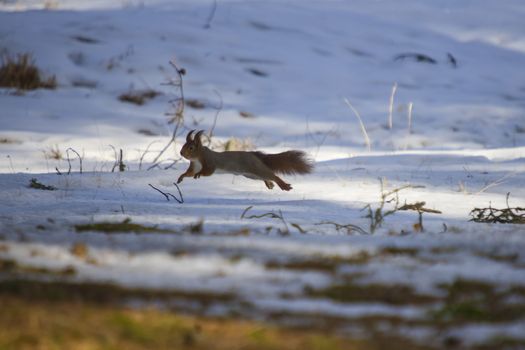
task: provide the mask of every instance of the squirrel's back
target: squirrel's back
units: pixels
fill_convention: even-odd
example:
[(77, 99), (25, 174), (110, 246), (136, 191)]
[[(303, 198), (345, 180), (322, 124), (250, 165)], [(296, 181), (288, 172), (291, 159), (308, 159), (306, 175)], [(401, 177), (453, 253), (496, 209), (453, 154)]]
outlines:
[(288, 151), (276, 154), (266, 154), (262, 152), (251, 152), (257, 157), (269, 168), (276, 173), (287, 174), (307, 174), (312, 172), (313, 168), (313, 164), (311, 160), (309, 160), (304, 152), (295, 150)]

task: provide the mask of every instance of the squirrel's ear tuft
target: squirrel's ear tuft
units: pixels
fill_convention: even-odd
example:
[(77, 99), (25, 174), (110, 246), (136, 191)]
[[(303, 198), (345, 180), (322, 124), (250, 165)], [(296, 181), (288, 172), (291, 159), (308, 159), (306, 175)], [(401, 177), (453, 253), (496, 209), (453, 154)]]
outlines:
[(194, 140), (200, 144), (201, 144), (200, 136), (201, 138), (201, 136), (204, 132), (204, 130), (200, 130), (199, 133), (198, 131), (194, 138)]
[(192, 138), (191, 137), (193, 133), (196, 130), (192, 130), (187, 134), (186, 138), (186, 142), (188, 143), (192, 141)]

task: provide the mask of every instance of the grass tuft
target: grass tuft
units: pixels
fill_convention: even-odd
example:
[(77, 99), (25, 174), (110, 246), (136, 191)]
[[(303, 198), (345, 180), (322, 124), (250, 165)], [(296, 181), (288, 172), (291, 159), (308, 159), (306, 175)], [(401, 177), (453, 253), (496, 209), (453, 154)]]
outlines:
[(84, 224), (75, 225), (76, 232), (85, 232), (94, 231), (106, 233), (173, 233), (177, 233), (174, 231), (164, 229), (160, 229), (156, 226), (147, 226), (139, 224), (132, 223), (130, 218), (126, 218), (121, 222), (103, 222)]
[(150, 89), (146, 90), (138, 91), (130, 91), (119, 96), (119, 100), (123, 102), (133, 103), (134, 104), (138, 105), (142, 105), (147, 101), (152, 99), (160, 95), (160, 92)]
[(55, 76), (48, 78), (43, 78), (39, 68), (35, 65), (35, 61), (30, 53), (25, 53), (14, 56), (6, 55), (2, 58), (0, 69), (0, 87), (15, 88), (19, 90), (34, 90), (40, 88), (51, 89), (55, 89), (57, 85)]
[(202, 109), (206, 108), (206, 104), (203, 102), (197, 99), (186, 99), (185, 102), (186, 106), (187, 106), (193, 109)]

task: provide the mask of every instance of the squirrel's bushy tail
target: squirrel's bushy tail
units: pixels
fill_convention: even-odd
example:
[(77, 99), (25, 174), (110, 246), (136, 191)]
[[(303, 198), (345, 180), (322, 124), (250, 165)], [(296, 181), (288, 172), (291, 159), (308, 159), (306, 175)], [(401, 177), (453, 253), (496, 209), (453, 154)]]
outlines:
[(276, 154), (267, 154), (260, 152), (253, 152), (253, 154), (259, 158), (262, 162), (274, 172), (284, 174), (307, 174), (312, 172), (314, 166), (311, 160), (309, 160), (304, 152), (295, 150), (288, 151)]

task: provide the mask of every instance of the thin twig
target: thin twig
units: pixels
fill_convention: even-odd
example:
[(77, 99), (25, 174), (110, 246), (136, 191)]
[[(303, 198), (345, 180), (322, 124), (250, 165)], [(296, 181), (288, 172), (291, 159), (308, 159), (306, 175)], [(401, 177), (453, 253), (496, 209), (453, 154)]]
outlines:
[(213, 91), (218, 95), (220, 103), (218, 107), (217, 106), (216, 111), (213, 123), (209, 133), (210, 142), (213, 135), (213, 132), (216, 126), (218, 116), (221, 111), (223, 107), (223, 100), (221, 94), (216, 90)]
[[(256, 219), (263, 218), (273, 218), (281, 220), (285, 227), (285, 230), (280, 230), (279, 228), (279, 232), (283, 235), (286, 235), (290, 233), (290, 230), (281, 210), (279, 210), (279, 214), (277, 214), (273, 212), (269, 212), (259, 215), (254, 215), (246, 216), (246, 213), (253, 208), (253, 206), (249, 206), (242, 213), (240, 218), (243, 219), (245, 218), (249, 219), (258, 218)], [(303, 230), (298, 228), (298, 229), (302, 234), (304, 230)], [(292, 226), (297, 228), (296, 224)]]
[(368, 152), (372, 151), (371, 150), (370, 140), (366, 131), (366, 129), (358, 112), (352, 105), (348, 100), (347, 98), (344, 98), (345, 103), (349, 106), (349, 108), (353, 111), (357, 118), (359, 122), (361, 129), (365, 139), (365, 143), (367, 147)]
[(178, 164), (176, 163), (182, 159), (183, 158), (180, 158), (176, 159), (167, 159), (164, 161), (170, 161), (172, 162), (168, 165), (164, 167), (164, 170), (166, 170), (170, 169), (176, 165), (174, 164)]
[(290, 223), (291, 226), (295, 228), (302, 234), (306, 234), (308, 232), (302, 228), (299, 224), (295, 223)]
[(167, 115), (172, 115), (172, 118), (167, 122), (170, 124), (176, 122), (175, 127), (172, 133), (172, 135), (169, 141), (153, 160), (153, 165), (148, 168), (147, 171), (157, 166), (157, 163), (161, 156), (165, 153), (172, 143), (174, 143), (178, 132), (184, 121), (184, 109), (185, 103), (183, 83), (183, 77), (186, 73), (185, 69), (177, 66), (173, 60), (168, 63), (174, 68), (176, 72), (178, 77), (178, 82), (171, 79), (166, 83), (164, 85), (174, 86), (179, 88), (180, 97), (172, 100), (170, 102), (174, 111), (172, 114), (168, 113)]
[(170, 197), (174, 199), (179, 203), (181, 204), (184, 203), (184, 199), (183, 198), (182, 193), (179, 187), (176, 183), (173, 183), (176, 187), (178, 191), (180, 198), (179, 200), (176, 196), (168, 192), (164, 192), (159, 189), (151, 184), (148, 184), (149, 186), (157, 191), (163, 195), (164, 195), (167, 201), (170, 201)]
[(149, 153), (149, 148), (155, 143), (160, 142), (158, 141), (153, 141), (146, 147), (145, 151), (142, 154), (139, 160), (139, 170), (143, 169), (142, 168), (142, 166), (143, 160), (146, 154)]
[(506, 182), (507, 179), (519, 173), (517, 172), (511, 172), (496, 180), (490, 183), (478, 191), (479, 192), (474, 193), (474, 195), (477, 195), (482, 193), (492, 187), (498, 186)]
[(111, 147), (114, 153), (115, 162), (114, 162), (111, 172), (114, 172), (115, 169), (118, 165), (118, 154), (116, 149), (113, 145), (109, 145), (109, 147)]
[(362, 234), (370, 234), (364, 230), (360, 227), (356, 225), (352, 224), (341, 224), (331, 221), (323, 221), (314, 225), (334, 225), (335, 228), (338, 232), (343, 229), (346, 229), (347, 233), (349, 234), (354, 231), (358, 232)]
[(82, 159), (78, 152), (75, 150), (71, 148), (69, 148), (66, 150), (66, 154), (69, 167), (68, 170), (68, 176), (71, 172), (71, 163), (69, 155), (69, 151), (71, 151), (76, 154), (79, 160), (79, 166), (80, 174), (82, 174)]
[(246, 219), (261, 218), (267, 217), (272, 218), (276, 218), (281, 219), (281, 217), (273, 212), (269, 212), (259, 215), (254, 215), (246, 216), (246, 213), (254, 207), (252, 206), (250, 206), (246, 208), (241, 215), (240, 219), (248, 218)]
[(213, 19), (216, 12), (217, 6), (217, 0), (214, 0), (212, 7), (212, 8), (208, 17), (205, 25), (204, 26), (205, 29), (209, 29), (211, 27), (211, 23)]

